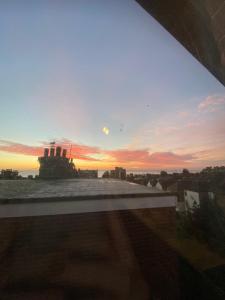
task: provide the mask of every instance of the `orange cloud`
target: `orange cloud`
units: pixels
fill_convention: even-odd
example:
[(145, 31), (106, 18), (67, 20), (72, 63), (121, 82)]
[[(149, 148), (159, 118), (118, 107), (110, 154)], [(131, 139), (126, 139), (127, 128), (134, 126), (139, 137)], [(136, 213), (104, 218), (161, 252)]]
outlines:
[(27, 155), (36, 156), (40, 156), (43, 152), (43, 147), (39, 146), (32, 146), (26, 145), (19, 143), (4, 140), (0, 140), (0, 151), (2, 151), (12, 153)]
[[(97, 161), (99, 160), (90, 155), (100, 153), (100, 150), (96, 147), (89, 146), (76, 144), (71, 141), (66, 139), (61, 139), (63, 140), (56, 140), (56, 144), (60, 145), (62, 147), (67, 149), (68, 150), (68, 154), (70, 154), (70, 148), (71, 150), (71, 157), (72, 157), (83, 160)], [(32, 146), (14, 142), (2, 140), (0, 140), (0, 151), (1, 151), (26, 155), (37, 156), (41, 156), (43, 153), (43, 147), (49, 146), (49, 143), (45, 142), (43, 142), (43, 146)]]
[(143, 166), (149, 167), (154, 166), (172, 166), (172, 165), (176, 166), (180, 165), (181, 166), (188, 164), (188, 163), (196, 158), (193, 155), (189, 154), (183, 155), (179, 155), (172, 152), (155, 152), (150, 154), (148, 150), (149, 149), (137, 150), (129, 150), (123, 149), (125, 150), (117, 150), (107, 151), (107, 152), (110, 156), (114, 158), (114, 160), (120, 163), (126, 163), (133, 162)]
[[(65, 139), (60, 140), (56, 140), (56, 144), (68, 149), (68, 155), (71, 148), (71, 157), (73, 157), (79, 161), (82, 162), (88, 161), (91, 165), (95, 162), (95, 165), (99, 165), (99, 167), (108, 165), (111, 166), (114, 164), (121, 164), (127, 167), (140, 167), (145, 168), (158, 166), (162, 167), (173, 166), (183, 166), (194, 160), (195, 158), (192, 154), (183, 155), (179, 155), (172, 152), (159, 152), (149, 153), (149, 149), (128, 150), (130, 149), (103, 150), (97, 147), (90, 146), (73, 143), (72, 141)], [(49, 144), (43, 141), (43, 146), (36, 147), (14, 142), (0, 140), (0, 151), (11, 153), (21, 154), (31, 156), (38, 156), (42, 155), (44, 146)]]
[(133, 150), (122, 149), (118, 150), (105, 151), (105, 153), (112, 157), (115, 160), (119, 162), (140, 162), (147, 161), (149, 158), (149, 154), (147, 149), (139, 150)]

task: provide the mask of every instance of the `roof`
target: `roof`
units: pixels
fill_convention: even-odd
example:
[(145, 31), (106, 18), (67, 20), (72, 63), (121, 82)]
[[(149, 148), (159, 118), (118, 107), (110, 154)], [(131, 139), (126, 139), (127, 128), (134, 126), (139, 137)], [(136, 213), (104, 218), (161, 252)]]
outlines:
[[(130, 195), (159, 194), (158, 190), (154, 188), (151, 188), (130, 182), (113, 179), (65, 179), (61, 180), (0, 180), (0, 199), (26, 199), (66, 197), (89, 197), (105, 195)], [(164, 194), (162, 191), (160, 194)]]
[(170, 193), (160, 192), (156, 189), (147, 187), (124, 181), (108, 179), (68, 179), (66, 180), (28, 180), (6, 181), (0, 181), (0, 218), (11, 217), (33, 216), (94, 212), (148, 208), (176, 207), (176, 196)]

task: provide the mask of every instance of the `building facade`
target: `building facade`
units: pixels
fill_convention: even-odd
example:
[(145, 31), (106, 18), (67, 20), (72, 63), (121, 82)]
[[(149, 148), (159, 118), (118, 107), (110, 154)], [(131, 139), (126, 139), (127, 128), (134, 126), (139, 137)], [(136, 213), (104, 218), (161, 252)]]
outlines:
[(39, 173), (39, 178), (44, 179), (51, 179), (70, 178), (74, 178), (79, 176), (72, 158), (68, 158), (67, 155), (67, 150), (62, 148), (58, 146), (58, 147), (51, 146), (49, 150), (49, 148), (45, 148), (44, 150), (44, 154), (43, 156), (38, 158), (39, 164), (40, 164)]

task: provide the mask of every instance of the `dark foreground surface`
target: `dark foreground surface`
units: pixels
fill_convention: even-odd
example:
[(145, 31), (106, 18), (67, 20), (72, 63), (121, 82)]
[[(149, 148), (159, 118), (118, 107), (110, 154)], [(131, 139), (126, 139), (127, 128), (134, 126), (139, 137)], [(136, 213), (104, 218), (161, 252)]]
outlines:
[[(157, 233), (158, 228), (165, 230), (173, 234), (174, 226), (174, 208), (155, 208), (151, 209), (145, 209), (75, 214), (12, 218), (0, 218), (0, 299), (34, 300), (53, 299), (139, 299), (224, 299), (224, 295), (209, 278), (196, 271), (163, 241)], [(143, 220), (147, 216), (150, 221), (149, 226)]]

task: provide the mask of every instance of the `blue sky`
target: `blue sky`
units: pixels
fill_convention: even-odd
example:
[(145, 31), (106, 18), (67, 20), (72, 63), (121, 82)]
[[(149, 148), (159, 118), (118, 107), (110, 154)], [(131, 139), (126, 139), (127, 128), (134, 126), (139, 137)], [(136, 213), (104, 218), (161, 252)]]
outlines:
[[(105, 150), (130, 149), (148, 149), (152, 152), (171, 152), (179, 154), (194, 153), (212, 148), (214, 138), (216, 142), (217, 150), (224, 146), (222, 133), (216, 130), (224, 116), (224, 87), (148, 14), (134, 1), (126, 0), (100, 1), (27, 1), (10, 1), (0, 4), (0, 100), (1, 104), (0, 117), (4, 126), (0, 130), (0, 140), (36, 146), (45, 141), (67, 138), (75, 143), (98, 147)], [(201, 103), (207, 100), (211, 96), (208, 107), (216, 106), (216, 110), (198, 109)], [(201, 138), (190, 139), (193, 124), (197, 126), (196, 130)], [(208, 158), (207, 163), (214, 160), (223, 163), (221, 155)], [(107, 137), (101, 132), (104, 126), (109, 127), (110, 133)], [(210, 133), (204, 133), (205, 124), (211, 128), (217, 127)], [(6, 158), (6, 153), (2, 150), (2, 157)], [(8, 152), (8, 159), (14, 152)], [(176, 133), (178, 128), (184, 133)], [(198, 157), (199, 163), (203, 159)]]

